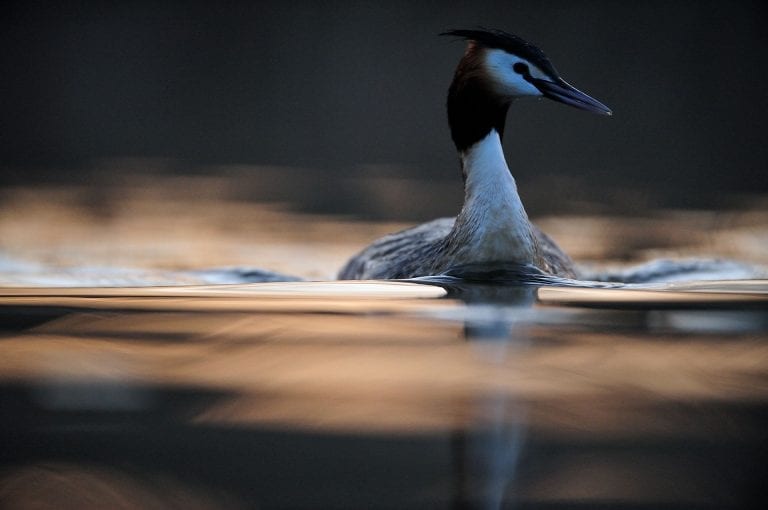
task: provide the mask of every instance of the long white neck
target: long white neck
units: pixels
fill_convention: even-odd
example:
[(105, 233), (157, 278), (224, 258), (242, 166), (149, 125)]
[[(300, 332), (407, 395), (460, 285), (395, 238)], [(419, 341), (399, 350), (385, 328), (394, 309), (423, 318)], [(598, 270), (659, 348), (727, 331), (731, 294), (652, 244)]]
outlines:
[(465, 199), (463, 207), (449, 236), (454, 264), (466, 264), (488, 262), (504, 262), (526, 264), (535, 263), (536, 247), (532, 227), (517, 191), (517, 187), (506, 163), (499, 133), (493, 128), (487, 136), (460, 153), (465, 180)]

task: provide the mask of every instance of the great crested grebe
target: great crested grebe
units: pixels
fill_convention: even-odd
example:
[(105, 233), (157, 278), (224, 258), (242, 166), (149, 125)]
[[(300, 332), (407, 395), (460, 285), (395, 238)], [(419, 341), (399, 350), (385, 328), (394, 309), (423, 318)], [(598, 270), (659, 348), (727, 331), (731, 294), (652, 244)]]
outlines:
[(506, 163), (501, 143), (508, 108), (515, 99), (523, 97), (545, 97), (589, 112), (612, 115), (609, 108), (565, 82), (541, 50), (520, 38), (499, 30), (453, 30), (440, 34), (461, 37), (469, 42), (457, 69), (448, 92), (447, 109), (451, 135), (460, 158), (465, 190), (464, 204), (457, 218), (442, 218), (380, 238), (351, 259), (339, 273), (339, 279), (393, 279), (435, 275), (460, 266), (491, 267), (497, 264), (531, 265), (549, 274), (565, 277), (575, 277), (574, 264), (555, 242), (530, 222), (517, 191), (516, 183)]

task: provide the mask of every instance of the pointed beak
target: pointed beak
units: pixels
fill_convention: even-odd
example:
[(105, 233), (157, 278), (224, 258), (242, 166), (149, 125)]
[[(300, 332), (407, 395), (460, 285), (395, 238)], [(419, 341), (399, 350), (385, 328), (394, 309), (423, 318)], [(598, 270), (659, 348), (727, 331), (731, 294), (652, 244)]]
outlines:
[(606, 115), (612, 115), (612, 111), (605, 105), (595, 99), (580, 91), (563, 80), (558, 78), (558, 80), (553, 82), (548, 80), (531, 78), (529, 81), (547, 98), (576, 108), (594, 113)]

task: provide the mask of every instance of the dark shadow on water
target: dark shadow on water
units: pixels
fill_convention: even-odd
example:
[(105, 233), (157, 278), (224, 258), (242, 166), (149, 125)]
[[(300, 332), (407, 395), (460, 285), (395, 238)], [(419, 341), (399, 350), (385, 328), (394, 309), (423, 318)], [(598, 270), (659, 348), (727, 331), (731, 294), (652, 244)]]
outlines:
[[(628, 428), (621, 434), (592, 434), (588, 421), (567, 426), (558, 431), (526, 422), (526, 415), (542, 412), (541, 403), (504, 402), (500, 396), (466, 402), (466, 407), (495, 406), (499, 416), (495, 426), (460, 428), (452, 432), (382, 434), (363, 431), (355, 433), (314, 432), (287, 427), (231, 426), (194, 422), (194, 417), (211, 405), (237, 395), (191, 387), (146, 386), (134, 389), (152, 395), (151, 404), (133, 411), (56, 409), (38, 398), (38, 389), (25, 384), (4, 384), (0, 386), (0, 402), (4, 411), (0, 431), (3, 446), (0, 457), (0, 497), (6, 503), (23, 500), (23, 491), (65, 490), (57, 497), (69, 497), (95, 505), (116, 503), (82, 477), (81, 472), (109, 474), (105, 483), (114, 485), (109, 497), (118, 497), (125, 508), (140, 508), (162, 499), (164, 508), (183, 508), (189, 495), (202, 495), (209, 508), (529, 508), (534, 509), (607, 508), (748, 508), (766, 495), (762, 471), (766, 448), (762, 431), (768, 422), (768, 407), (763, 403), (709, 403), (661, 402), (643, 407), (643, 412), (667, 423), (658, 435)], [(38, 470), (35, 478), (18, 480), (19, 472)], [(156, 480), (173, 480), (174, 494)], [(57, 484), (40, 475), (53, 471)], [(596, 487), (572, 486), (579, 479)], [(125, 492), (126, 485), (141, 489)]]
[[(531, 306), (536, 302), (536, 289), (541, 286), (549, 285), (568, 286), (580, 285), (591, 286), (592, 282), (580, 282), (550, 275), (531, 265), (507, 264), (489, 264), (456, 266), (439, 275), (414, 278), (405, 281), (416, 283), (439, 286), (446, 289), (448, 298), (458, 299), (468, 304), (495, 304), (526, 307)], [(617, 284), (607, 284), (613, 287)]]
[[(197, 297), (212, 306), (207, 313), (164, 308), (103, 308), (40, 306), (6, 305), (0, 307), (0, 343), (8, 372), (0, 382), (0, 508), (27, 508), (34, 497), (47, 499), (49, 509), (69, 500), (72, 508), (281, 508), (638, 509), (760, 508), (767, 496), (762, 467), (768, 457), (765, 335), (768, 325), (764, 308), (738, 308), (739, 299), (761, 298), (759, 282), (693, 285), (650, 291), (552, 278), (527, 268), (496, 268), (491, 275), (468, 268), (412, 282), (446, 288), (448, 300), (408, 298), (407, 306), (383, 312), (343, 285), (339, 287), (358, 308), (305, 312), (289, 309), (213, 312), (213, 295)], [(565, 306), (541, 298), (546, 289), (587, 294), (594, 307)], [(665, 304), (662, 295), (695, 298), (734, 298), (731, 308), (703, 309), (691, 300)], [(295, 301), (299, 289), (308, 283), (282, 290)], [(620, 309), (609, 305), (621, 295), (626, 300)], [(279, 301), (254, 292), (253, 300)], [(421, 302), (436, 306), (416, 309)]]
[(54, 307), (40, 307), (34, 308), (26, 306), (19, 307), (9, 306), (2, 306), (0, 309), (0, 334), (18, 332), (46, 323), (58, 318), (63, 317), (72, 312), (73, 310)]

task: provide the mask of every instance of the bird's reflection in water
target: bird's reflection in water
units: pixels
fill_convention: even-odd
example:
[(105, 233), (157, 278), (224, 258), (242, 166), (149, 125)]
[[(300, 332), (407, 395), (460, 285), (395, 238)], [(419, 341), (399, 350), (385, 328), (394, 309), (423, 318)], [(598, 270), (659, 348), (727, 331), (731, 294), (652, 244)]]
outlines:
[[(466, 403), (470, 415), (480, 418), (477, 423), (459, 429), (453, 434), (452, 447), (455, 465), (456, 489), (453, 507), (457, 509), (497, 509), (514, 500), (515, 473), (524, 444), (526, 421), (524, 404), (505, 391), (479, 393), (472, 401)], [(468, 308), (463, 329), (465, 338), (472, 346), (472, 353), (488, 365), (504, 365), (507, 358), (530, 345), (529, 324), (519, 320), (520, 312), (532, 306), (536, 298), (536, 287), (531, 285), (474, 284), (449, 286), (449, 296), (462, 297)]]
[[(540, 304), (542, 295), (563, 299), (534, 285), (485, 284), (445, 275), (440, 288), (400, 283), (301, 283), (197, 288), (6, 291), (0, 306), (0, 500), (5, 508), (27, 508), (36, 493), (39, 508), (55, 508), (60, 500), (77, 501), (84, 508), (112, 508), (117, 494), (122, 508), (495, 508), (580, 505), (608, 509), (618, 501), (634, 508), (684, 508), (714, 501), (737, 507), (763, 482), (756, 468), (764, 451), (766, 330), (764, 308), (713, 310), (646, 307), (602, 310)], [(575, 296), (611, 299), (610, 291), (576, 288)]]

